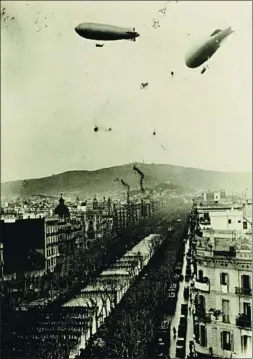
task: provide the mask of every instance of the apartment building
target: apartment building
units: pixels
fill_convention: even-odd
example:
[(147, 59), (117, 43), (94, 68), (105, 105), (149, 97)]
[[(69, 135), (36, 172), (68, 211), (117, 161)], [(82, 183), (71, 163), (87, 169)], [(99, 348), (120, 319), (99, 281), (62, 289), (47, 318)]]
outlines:
[(143, 217), (143, 207), (141, 203), (129, 203), (117, 206), (116, 204), (114, 205), (113, 214), (113, 229), (116, 231), (120, 230), (128, 226), (134, 225), (134, 224), (139, 222), (140, 218)]
[(216, 190), (212, 191), (204, 192), (201, 197), (204, 202), (213, 201), (213, 202), (218, 201), (225, 198), (225, 191), (223, 190)]
[[(201, 358), (207, 355), (224, 358), (252, 358), (252, 321), (251, 317), (252, 305), (252, 245), (251, 241), (252, 233), (248, 228), (244, 230), (243, 218), (240, 213), (233, 216), (228, 212), (225, 216), (223, 212), (220, 212), (220, 219), (217, 213), (213, 216), (211, 211), (210, 218), (210, 225), (212, 229), (202, 229), (202, 237), (195, 238), (196, 246), (194, 257), (196, 265), (195, 267), (194, 290), (195, 296), (194, 301), (195, 305), (194, 314), (194, 329), (196, 340), (196, 351)], [(228, 230), (226, 224), (233, 225)], [(221, 223), (224, 224), (225, 229), (219, 229), (222, 227)], [(227, 222), (231, 219), (231, 223)], [(215, 231), (213, 227), (217, 228)]]
[(51, 218), (17, 219), (0, 220), (1, 242), (3, 246), (3, 273), (6, 278), (11, 274), (17, 273), (22, 274), (29, 272), (53, 271), (58, 263), (62, 263), (66, 255), (74, 255), (76, 249), (79, 243), (84, 241), (83, 224), (77, 219), (67, 219), (56, 216)]

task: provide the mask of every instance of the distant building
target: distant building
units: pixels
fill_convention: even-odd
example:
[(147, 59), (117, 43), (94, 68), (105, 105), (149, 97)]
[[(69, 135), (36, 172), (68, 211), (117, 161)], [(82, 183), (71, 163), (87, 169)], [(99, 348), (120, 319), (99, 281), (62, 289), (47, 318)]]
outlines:
[(252, 226), (252, 217), (245, 215), (251, 213), (247, 212), (247, 208), (240, 205), (231, 206), (225, 205), (219, 205), (217, 208), (216, 205), (209, 205), (207, 206), (197, 206), (199, 221), (201, 228), (205, 229), (222, 230), (224, 229), (229, 230), (233, 230), (242, 231), (246, 230)]
[(66, 221), (62, 218), (53, 217), (53, 218), (26, 219), (10, 220), (0, 220), (1, 235), (1, 239), (3, 246), (3, 258), (4, 262), (3, 273), (5, 275), (16, 273), (24, 274), (25, 272), (40, 271), (54, 271), (56, 265), (63, 262), (66, 255), (73, 255), (78, 247), (83, 246), (84, 238), (83, 227), (83, 223), (75, 219)]
[(214, 190), (216, 191), (211, 191), (205, 192), (202, 194), (202, 198), (203, 202), (219, 202), (220, 200), (225, 198), (225, 191), (223, 190)]
[(24, 274), (24, 272), (36, 270), (44, 270), (46, 262), (45, 226), (45, 219), (33, 219), (17, 220), (0, 220), (1, 234), (1, 241), (3, 244), (3, 257), (4, 263), (3, 274), (19, 273)]
[(113, 228), (116, 232), (136, 223), (141, 219), (143, 211), (142, 208), (141, 204), (137, 203), (127, 203), (129, 204), (125, 204), (118, 206), (114, 205), (113, 214)]
[(59, 215), (59, 217), (64, 218), (64, 217), (66, 218), (70, 217), (70, 212), (68, 208), (64, 203), (65, 202), (63, 198), (62, 199), (62, 195), (61, 198), (59, 200), (59, 204), (55, 209), (54, 213), (57, 215)]

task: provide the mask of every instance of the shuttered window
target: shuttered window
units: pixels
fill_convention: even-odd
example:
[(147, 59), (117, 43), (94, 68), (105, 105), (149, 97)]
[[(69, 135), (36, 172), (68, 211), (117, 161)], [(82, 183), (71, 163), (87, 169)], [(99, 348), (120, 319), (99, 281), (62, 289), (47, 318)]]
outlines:
[(226, 331), (222, 331), (221, 334), (221, 347), (223, 350), (232, 351), (233, 349), (233, 333)]

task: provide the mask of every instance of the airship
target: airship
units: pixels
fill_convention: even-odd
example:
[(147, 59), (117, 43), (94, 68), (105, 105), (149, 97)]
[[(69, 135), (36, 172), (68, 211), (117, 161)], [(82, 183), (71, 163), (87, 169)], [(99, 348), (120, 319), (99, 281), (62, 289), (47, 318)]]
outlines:
[(228, 36), (234, 32), (231, 28), (232, 27), (229, 27), (223, 30), (217, 29), (209, 36), (209, 37), (193, 48), (186, 54), (185, 59), (185, 63), (187, 67), (192, 68), (196, 68), (200, 66), (212, 57), (217, 50), (218, 50), (222, 43)]
[(136, 41), (136, 38), (140, 36), (138, 32), (135, 31), (135, 28), (125, 28), (111, 25), (92, 23), (82, 23), (75, 27), (76, 33), (82, 37), (91, 40), (108, 41), (125, 40)]

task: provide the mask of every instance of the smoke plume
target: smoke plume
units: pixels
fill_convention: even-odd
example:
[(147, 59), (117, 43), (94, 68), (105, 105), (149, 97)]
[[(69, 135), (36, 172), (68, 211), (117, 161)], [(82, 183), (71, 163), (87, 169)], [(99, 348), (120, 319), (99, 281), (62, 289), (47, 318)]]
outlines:
[(123, 179), (119, 180), (117, 177), (114, 181), (115, 182), (121, 182), (126, 188), (127, 186), (127, 199), (129, 202), (130, 192), (130, 187), (126, 182), (125, 183)]
[(121, 183), (126, 187), (128, 188), (128, 195), (130, 192), (130, 186), (126, 183), (125, 183), (123, 179), (121, 179)]
[(145, 190), (143, 186), (143, 181), (145, 176), (143, 172), (141, 171), (134, 165), (133, 167), (133, 171), (134, 170), (139, 174), (141, 178), (140, 179), (140, 186), (143, 193), (145, 192)]

